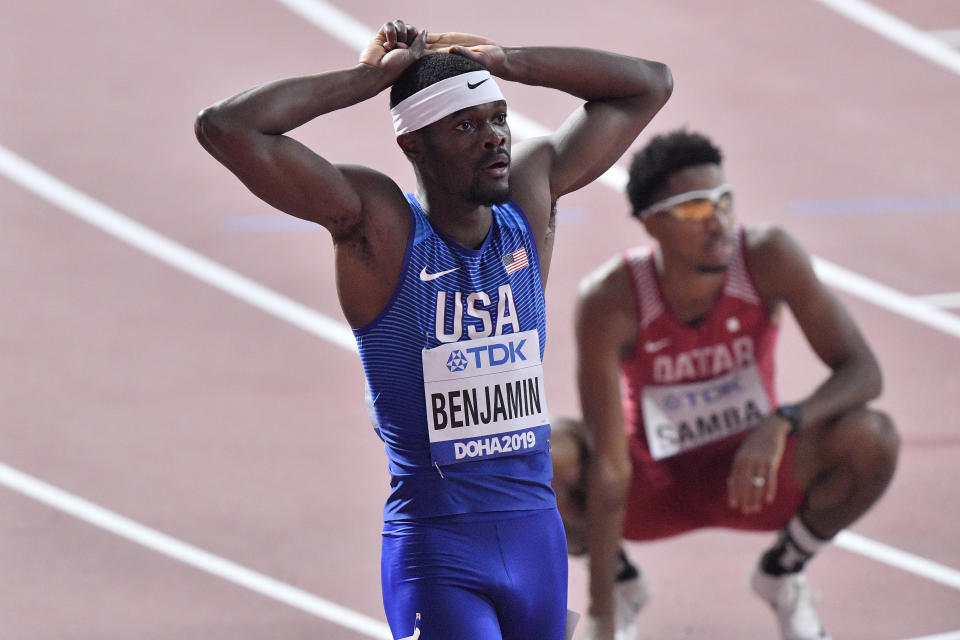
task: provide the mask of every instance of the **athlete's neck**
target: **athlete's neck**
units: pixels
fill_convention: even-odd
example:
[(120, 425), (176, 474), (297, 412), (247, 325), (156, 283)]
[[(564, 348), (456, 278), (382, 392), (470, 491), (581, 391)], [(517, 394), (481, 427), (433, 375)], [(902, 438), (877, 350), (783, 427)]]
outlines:
[(664, 301), (675, 316), (685, 324), (696, 325), (704, 318), (721, 294), (725, 281), (725, 271), (710, 273), (664, 257), (662, 250), (658, 247), (653, 257)]
[(440, 197), (426, 194), (423, 189), (418, 189), (417, 198), (423, 210), (433, 227), (465, 248), (476, 249), (483, 245), (492, 224), (492, 207), (466, 202), (460, 199)]

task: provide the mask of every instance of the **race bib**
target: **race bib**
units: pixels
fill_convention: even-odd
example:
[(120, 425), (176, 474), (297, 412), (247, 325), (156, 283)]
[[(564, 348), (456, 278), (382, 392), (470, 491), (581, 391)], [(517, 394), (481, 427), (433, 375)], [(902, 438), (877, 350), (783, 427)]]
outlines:
[(651, 455), (656, 460), (667, 458), (741, 432), (756, 425), (770, 410), (769, 400), (756, 366), (750, 366), (704, 382), (649, 386), (643, 389), (642, 407), (645, 431)]
[(549, 420), (546, 402), (538, 331), (530, 331), (446, 344), (422, 352), (428, 433), (433, 463), (440, 465), (529, 453), (548, 448)]

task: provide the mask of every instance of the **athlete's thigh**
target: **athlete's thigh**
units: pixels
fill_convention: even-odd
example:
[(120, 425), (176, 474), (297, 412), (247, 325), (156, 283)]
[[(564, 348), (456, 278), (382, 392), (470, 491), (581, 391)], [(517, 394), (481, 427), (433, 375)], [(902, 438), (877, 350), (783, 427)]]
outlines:
[(556, 510), (543, 510), (518, 518), (505, 519), (497, 524), (505, 569), (508, 578), (503, 589), (497, 592), (494, 599), (500, 618), (504, 640), (564, 640), (567, 606), (567, 551), (562, 522)]
[(403, 583), (394, 587), (391, 598), (383, 597), (389, 625), (394, 638), (406, 638), (412, 635), (419, 617), (420, 640), (443, 640), (455, 638), (468, 638), (480, 640), (502, 640), (499, 619), (490, 601), (479, 594), (461, 586), (419, 581)]
[(740, 510), (730, 508), (726, 502), (727, 492), (726, 483), (734, 458), (714, 469), (715, 482), (723, 487), (722, 493), (704, 505), (709, 526), (716, 526), (749, 531), (773, 531), (784, 527), (793, 515), (799, 511), (804, 499), (804, 490), (796, 483), (794, 467), (795, 453), (797, 443), (796, 438), (792, 437), (787, 440), (777, 475), (776, 495), (771, 503), (764, 503), (762, 509), (756, 513), (744, 514)]
[(710, 527), (720, 527), (747, 530), (766, 531), (781, 528), (797, 510), (803, 499), (803, 493), (794, 480), (792, 466), (794, 441), (788, 441), (782, 464), (778, 472), (778, 491), (774, 503), (766, 505), (758, 514), (745, 514), (728, 506), (727, 481), (739, 445), (743, 436), (716, 443), (663, 461), (634, 464), (634, 473), (624, 526), (624, 536), (633, 540), (651, 540), (671, 537), (688, 531)]
[(421, 640), (444, 640), (448, 638), (468, 638), (480, 640), (502, 640), (497, 613), (489, 596), (491, 582), (499, 585), (500, 556), (494, 527), (486, 523), (400, 524), (385, 523), (382, 541), (381, 576), (385, 612), (394, 638), (405, 638), (412, 634), (419, 613)]

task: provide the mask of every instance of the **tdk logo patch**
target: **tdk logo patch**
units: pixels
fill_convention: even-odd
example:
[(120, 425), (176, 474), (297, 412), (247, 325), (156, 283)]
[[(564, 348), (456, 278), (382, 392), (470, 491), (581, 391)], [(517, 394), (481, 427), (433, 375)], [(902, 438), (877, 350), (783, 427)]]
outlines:
[(468, 367), (468, 362), (462, 351), (458, 350), (453, 350), (449, 356), (446, 365), (449, 371), (454, 372), (459, 372), (464, 370)]
[(479, 369), (516, 362), (517, 360), (526, 361), (526, 358), (523, 352), (526, 340), (522, 339), (518, 342), (495, 343), (483, 346), (469, 348), (465, 350), (474, 357), (476, 369)]

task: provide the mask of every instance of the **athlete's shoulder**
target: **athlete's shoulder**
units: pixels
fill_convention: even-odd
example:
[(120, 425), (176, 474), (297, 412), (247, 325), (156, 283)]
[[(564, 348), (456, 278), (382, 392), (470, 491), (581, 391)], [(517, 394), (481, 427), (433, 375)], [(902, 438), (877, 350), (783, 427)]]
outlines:
[(395, 215), (406, 214), (409, 210), (404, 193), (396, 182), (389, 176), (381, 172), (366, 166), (353, 164), (338, 164), (336, 167), (362, 199), (365, 216), (380, 214)]
[(781, 298), (786, 290), (791, 288), (813, 276), (812, 266), (810, 256), (798, 241), (782, 227), (773, 224), (744, 227), (744, 250), (747, 266), (763, 298)]
[(630, 264), (623, 253), (611, 257), (581, 279), (578, 291), (578, 306), (583, 312), (600, 315), (611, 312), (616, 309), (627, 309), (632, 311), (635, 307), (635, 294)]
[(747, 257), (761, 259), (765, 257), (770, 257), (774, 258), (782, 256), (788, 252), (802, 250), (799, 244), (787, 230), (781, 226), (769, 223), (767, 224), (751, 225), (743, 227), (744, 249)]
[(637, 297), (630, 266), (623, 254), (618, 254), (604, 262), (581, 280), (575, 312), (575, 324), (578, 347), (582, 358), (590, 351), (599, 357), (603, 354), (613, 354), (615, 358), (631, 351), (637, 333), (638, 315)]
[(578, 297), (583, 298), (610, 293), (614, 294), (624, 286), (630, 284), (629, 275), (630, 267), (623, 252), (610, 257), (583, 277), (579, 282)]
[(498, 226), (505, 228), (519, 229), (526, 232), (529, 227), (529, 223), (523, 208), (519, 203), (513, 200), (507, 202), (493, 207), (497, 214), (496, 218)]

